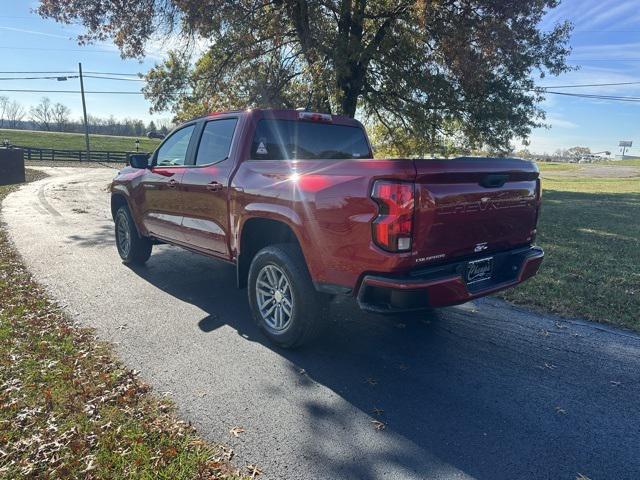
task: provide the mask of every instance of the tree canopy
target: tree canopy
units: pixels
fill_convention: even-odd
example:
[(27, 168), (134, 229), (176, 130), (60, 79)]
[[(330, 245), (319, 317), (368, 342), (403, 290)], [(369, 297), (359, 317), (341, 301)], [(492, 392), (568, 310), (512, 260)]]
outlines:
[[(526, 139), (532, 128), (543, 123), (545, 115), (539, 105), (544, 96), (535, 87), (536, 78), (567, 72), (568, 39), (571, 27), (567, 21), (543, 32), (540, 22), (547, 11), (557, 6), (559, 0), (216, 0), (40, 0), (39, 14), (62, 22), (83, 24), (87, 31), (78, 40), (85, 42), (112, 38), (126, 57), (143, 57), (150, 39), (184, 39), (184, 46), (169, 53), (166, 59), (148, 72), (145, 93), (155, 111), (172, 109), (179, 119), (213, 110), (256, 107), (300, 107), (360, 117), (383, 128), (387, 138), (418, 138), (426, 145), (435, 145), (442, 137), (461, 136), (466, 144), (505, 149), (512, 138)], [(197, 45), (206, 45), (203, 55), (194, 60), (187, 54)]]

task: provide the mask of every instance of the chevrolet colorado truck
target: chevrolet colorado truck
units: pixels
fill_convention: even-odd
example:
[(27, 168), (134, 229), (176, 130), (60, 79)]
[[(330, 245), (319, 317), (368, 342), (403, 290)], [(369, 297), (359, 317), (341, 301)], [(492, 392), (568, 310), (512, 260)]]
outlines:
[(118, 173), (111, 186), (111, 206), (118, 252), (125, 264), (144, 264), (149, 258), (154, 244), (167, 243), (235, 264), (238, 288), (248, 287), (248, 298), (254, 319), (269, 339), (282, 347), (295, 347), (312, 338), (328, 320), (323, 313), (329, 299), (337, 295), (354, 296), (362, 309), (380, 313), (402, 312), (454, 305), (513, 286), (535, 275), (543, 258), (543, 250), (533, 245), (541, 199), (539, 173), (535, 163), (515, 158), (374, 159), (370, 143), (362, 125), (352, 118), (305, 111), (256, 109), (211, 114), (185, 123), (171, 132), (152, 155), (131, 155), (130, 165)]

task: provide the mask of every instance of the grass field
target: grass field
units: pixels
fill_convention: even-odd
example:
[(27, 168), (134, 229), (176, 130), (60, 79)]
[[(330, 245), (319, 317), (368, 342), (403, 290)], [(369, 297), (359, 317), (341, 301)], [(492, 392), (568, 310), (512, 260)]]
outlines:
[[(0, 129), (0, 142), (8, 139), (11, 144), (30, 147), (39, 148), (81, 150), (85, 150), (85, 140), (84, 135), (76, 133), (46, 132), (18, 130)], [(156, 139), (149, 139), (145, 137), (126, 137), (99, 135), (90, 135), (90, 145), (92, 150), (113, 151), (135, 151), (135, 140), (140, 139), (140, 151), (152, 151), (161, 142)]]
[(613, 160), (606, 162), (609, 165), (633, 166), (640, 167), (640, 159), (628, 159), (624, 160)]
[(570, 163), (543, 162), (539, 162), (538, 165), (541, 171), (546, 173), (550, 173), (560, 171), (572, 171), (576, 170), (580, 168), (578, 164)]
[[(114, 356), (109, 345), (98, 342), (90, 330), (79, 328), (66, 318), (59, 306), (50, 301), (42, 288), (34, 282), (7, 238), (6, 229), (0, 229), (0, 478), (13, 479), (125, 479), (249, 479), (228, 463), (233, 451), (224, 447), (209, 445), (198, 437), (193, 428), (177, 419), (171, 404), (154, 396), (136, 374), (122, 365)], [(0, 187), (0, 201), (10, 192), (13, 187)], [(257, 473), (256, 466), (245, 467), (246, 472)]]
[(584, 318), (640, 330), (640, 178), (591, 178), (584, 176), (568, 177), (564, 176), (553, 177), (553, 172), (543, 164), (540, 169), (546, 174), (543, 183), (543, 205), (540, 218), (537, 243), (545, 249), (546, 257), (538, 276), (514, 289), (505, 292), (500, 296), (512, 302), (567, 316)]

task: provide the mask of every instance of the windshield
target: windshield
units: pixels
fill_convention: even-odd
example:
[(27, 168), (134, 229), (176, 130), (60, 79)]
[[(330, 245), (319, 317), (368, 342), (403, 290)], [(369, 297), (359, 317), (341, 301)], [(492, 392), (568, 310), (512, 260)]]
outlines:
[(259, 120), (253, 140), (251, 154), (251, 159), (278, 160), (309, 159), (335, 159), (372, 158), (371, 152), (364, 131), (358, 127), (299, 121), (275, 120), (263, 120)]

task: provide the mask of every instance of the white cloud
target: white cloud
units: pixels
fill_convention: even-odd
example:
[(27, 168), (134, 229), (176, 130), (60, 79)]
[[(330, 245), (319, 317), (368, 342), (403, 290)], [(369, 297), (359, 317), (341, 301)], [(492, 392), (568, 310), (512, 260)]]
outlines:
[(596, 7), (590, 12), (583, 14), (576, 22), (577, 27), (584, 30), (597, 26), (601, 27), (610, 28), (610, 21), (617, 16), (625, 13), (630, 10), (637, 11), (638, 5), (637, 0), (632, 0), (624, 2), (619, 2), (611, 4), (607, 2), (601, 2), (601, 8)]
[(39, 31), (27, 29), (11, 27), (4, 26), (0, 26), (0, 30), (11, 31), (11, 32), (31, 34), (34, 35), (51, 37), (53, 38), (70, 39), (70, 36), (68, 36)]
[(580, 127), (579, 125), (571, 121), (566, 119), (559, 115), (555, 115), (551, 114), (553, 115), (548, 115), (545, 122), (553, 128), (566, 128), (571, 129)]

